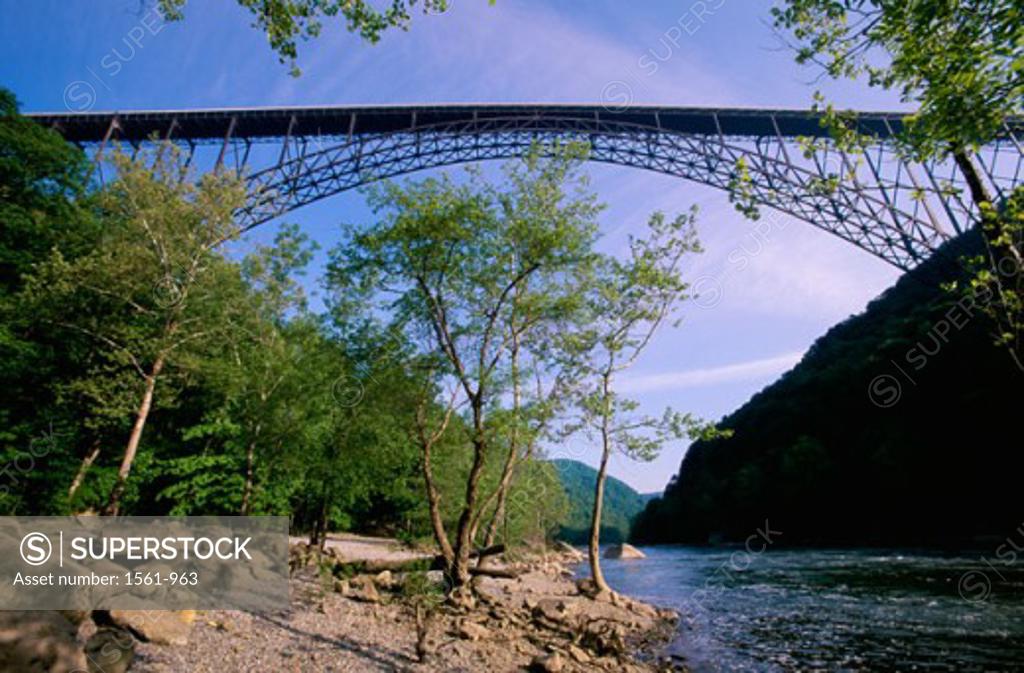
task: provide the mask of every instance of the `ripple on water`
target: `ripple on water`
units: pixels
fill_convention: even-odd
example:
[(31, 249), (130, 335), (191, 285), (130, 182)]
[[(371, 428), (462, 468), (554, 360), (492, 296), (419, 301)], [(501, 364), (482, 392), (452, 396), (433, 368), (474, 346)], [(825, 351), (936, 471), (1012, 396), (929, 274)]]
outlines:
[(863, 551), (782, 551), (759, 555), (741, 572), (729, 566), (732, 550), (667, 547), (646, 549), (646, 561), (607, 561), (603, 565), (608, 581), (621, 592), (682, 611), (680, 633), (669, 652), (684, 657), (696, 671), (914, 670), (933, 671), (1024, 671), (1024, 563), (991, 573), (992, 593), (985, 602), (971, 602), (959, 597), (957, 581), (966, 571), (987, 571), (978, 556), (923, 553)]

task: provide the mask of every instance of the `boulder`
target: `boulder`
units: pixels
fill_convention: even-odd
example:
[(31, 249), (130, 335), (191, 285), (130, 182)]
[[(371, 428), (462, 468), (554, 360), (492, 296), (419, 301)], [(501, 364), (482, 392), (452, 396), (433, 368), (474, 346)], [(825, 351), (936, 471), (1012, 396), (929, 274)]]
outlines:
[(183, 645), (187, 644), (196, 612), (192, 610), (174, 611), (152, 610), (110, 610), (108, 614), (113, 624), (133, 632), (146, 641), (162, 645)]
[(627, 544), (612, 545), (604, 552), (604, 558), (613, 559), (640, 559), (647, 558), (645, 554), (631, 545)]
[(86, 658), (76, 641), (77, 627), (59, 613), (38, 611), (0, 611), (0, 671), (17, 671), (21, 673), (72, 673), (86, 670)]

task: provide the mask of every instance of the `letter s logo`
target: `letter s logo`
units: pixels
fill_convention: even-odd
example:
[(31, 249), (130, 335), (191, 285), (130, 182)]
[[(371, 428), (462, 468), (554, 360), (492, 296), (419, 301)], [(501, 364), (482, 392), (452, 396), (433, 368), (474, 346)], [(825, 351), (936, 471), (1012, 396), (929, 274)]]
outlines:
[(52, 554), (52, 546), (48, 537), (38, 532), (32, 532), (23, 537), (20, 547), (20, 552), (24, 561), (30, 565), (35, 566), (41, 565), (47, 562)]

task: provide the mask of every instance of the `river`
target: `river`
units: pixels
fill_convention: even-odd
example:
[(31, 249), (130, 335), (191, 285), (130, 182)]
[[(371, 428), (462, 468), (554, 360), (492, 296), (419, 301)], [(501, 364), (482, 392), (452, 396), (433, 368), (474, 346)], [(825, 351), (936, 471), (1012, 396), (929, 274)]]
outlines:
[(780, 550), (748, 555), (741, 549), (668, 546), (642, 549), (649, 558), (629, 561), (606, 560), (601, 564), (610, 585), (622, 593), (681, 612), (680, 630), (668, 651), (696, 671), (874, 671), (883, 670), (944, 671), (1024, 671), (1024, 557), (1010, 565), (993, 551), (955, 554), (915, 551), (850, 550)]

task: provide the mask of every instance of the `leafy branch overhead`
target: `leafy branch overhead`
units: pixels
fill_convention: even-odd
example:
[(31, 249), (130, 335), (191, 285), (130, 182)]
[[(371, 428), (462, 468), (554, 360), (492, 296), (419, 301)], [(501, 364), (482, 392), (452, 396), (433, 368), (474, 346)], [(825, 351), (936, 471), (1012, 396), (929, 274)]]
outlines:
[[(1019, 187), (1011, 194), (994, 194), (978, 167), (974, 153), (981, 146), (1014, 133), (1015, 119), (1024, 112), (1024, 6), (1016, 0), (917, 0), (913, 2), (890, 2), (882, 0), (784, 0), (771, 10), (775, 27), (793, 48), (798, 62), (816, 66), (824, 75), (837, 79), (861, 79), (871, 86), (896, 92), (904, 102), (913, 104), (917, 109), (907, 115), (897, 140), (903, 154), (918, 161), (952, 159), (974, 210), (978, 232), (987, 247), (983, 265), (974, 259), (964, 261), (974, 278), (958, 286), (974, 300), (983, 295), (982, 310), (990, 317), (996, 342), (1005, 347), (1018, 369), (1024, 373), (1024, 232), (1018, 209), (1023, 189)], [(838, 111), (818, 93), (815, 107), (825, 109), (824, 122), (838, 148), (855, 153), (861, 141), (854, 116)]]
[[(239, 6), (249, 11), (253, 18), (253, 27), (265, 33), (271, 48), (278, 56), (280, 62), (289, 64), (293, 75), (299, 75), (300, 71), (297, 65), (299, 41), (314, 39), (320, 35), (326, 21), (340, 17), (345, 21), (346, 29), (370, 43), (377, 43), (386, 31), (395, 28), (405, 31), (410, 27), (413, 13), (418, 9), (423, 14), (446, 12), (449, 7), (449, 0), (390, 0), (381, 10), (366, 0), (236, 0)], [(187, 0), (159, 0), (159, 8), (166, 19), (172, 21), (183, 20)]]

